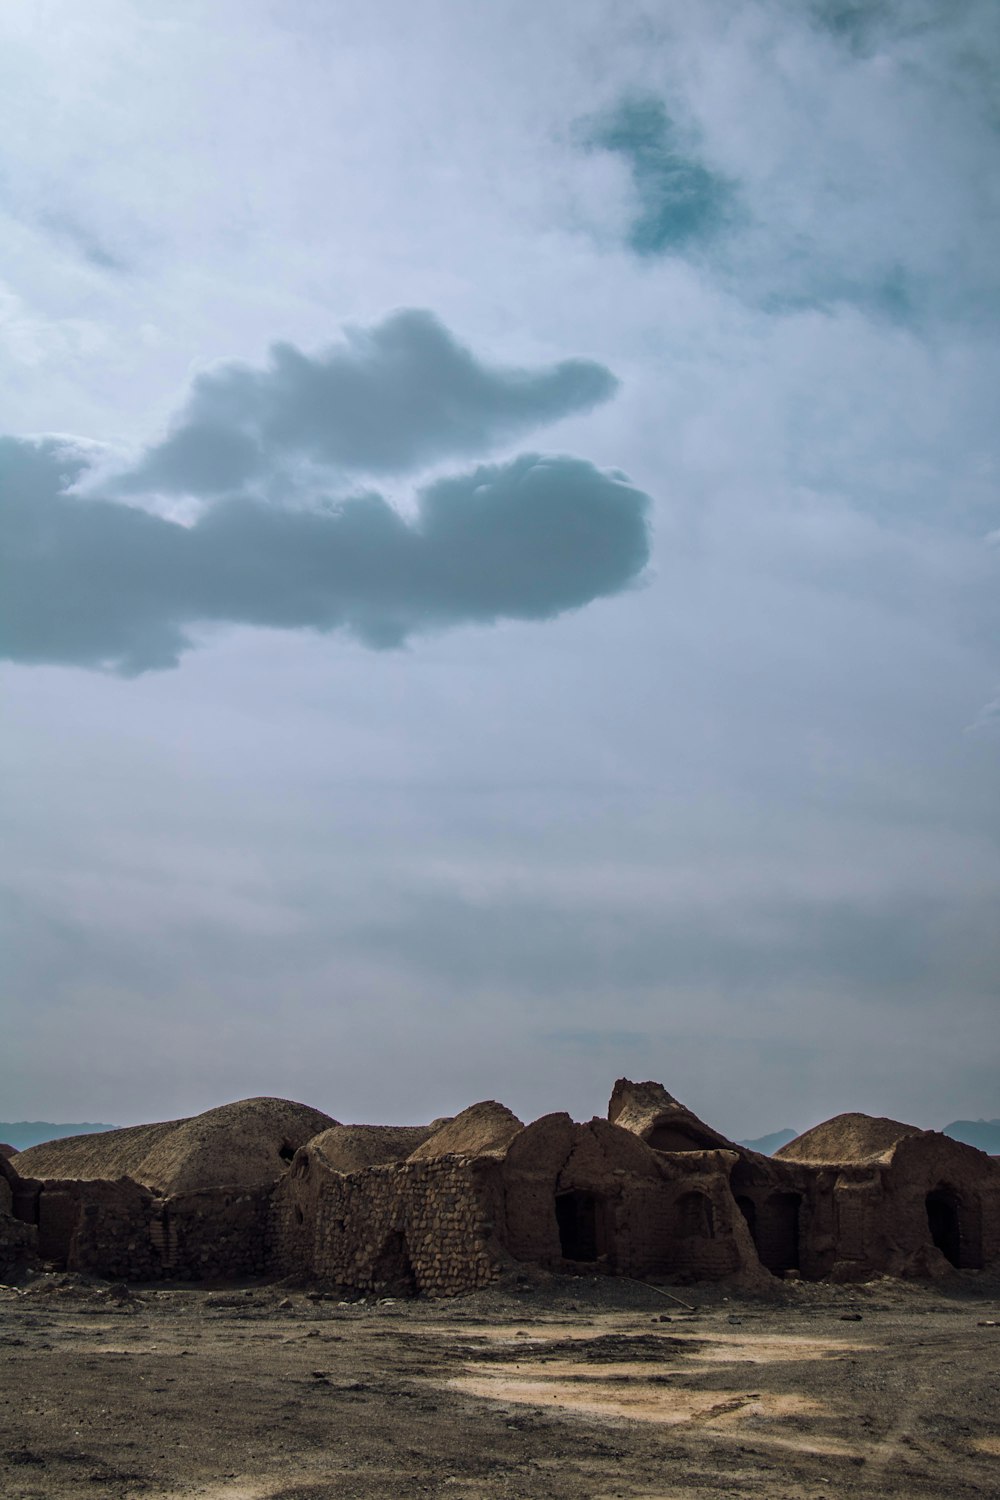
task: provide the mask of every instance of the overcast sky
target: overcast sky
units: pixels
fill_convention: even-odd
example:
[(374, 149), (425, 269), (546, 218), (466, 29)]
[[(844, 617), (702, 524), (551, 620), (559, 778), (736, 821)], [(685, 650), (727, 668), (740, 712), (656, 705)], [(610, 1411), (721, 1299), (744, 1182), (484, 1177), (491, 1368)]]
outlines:
[(725, 1132), (748, 1136), (858, 1108), (927, 1125), (1000, 1112), (1000, 328), (1000, 11), (993, 0), (565, 0), (371, 0), (170, 0), (6, 0), (0, 13), (0, 285), (3, 979), (0, 1116), (124, 1122), (170, 1117), (256, 1093), (300, 1098), (343, 1120), (420, 1121), (495, 1096), (523, 1115), (603, 1112), (615, 1076), (654, 1077)]

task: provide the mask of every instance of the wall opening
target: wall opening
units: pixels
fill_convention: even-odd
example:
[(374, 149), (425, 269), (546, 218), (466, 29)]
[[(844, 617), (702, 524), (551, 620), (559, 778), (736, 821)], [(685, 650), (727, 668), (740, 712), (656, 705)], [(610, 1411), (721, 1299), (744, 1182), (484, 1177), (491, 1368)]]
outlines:
[(926, 1195), (925, 1204), (929, 1231), (933, 1243), (957, 1269), (982, 1269), (981, 1216), (978, 1201), (963, 1202), (955, 1190), (945, 1185), (940, 1185)]
[(294, 1157), (295, 1153), (295, 1149), (291, 1144), (286, 1141), (280, 1146), (278, 1154), (283, 1162), (290, 1163)]
[(766, 1188), (766, 1182), (762, 1181), (759, 1171), (743, 1157), (734, 1167), (730, 1176), (730, 1186), (735, 1202), (747, 1225), (755, 1247), (759, 1254), (757, 1196)]
[(38, 1248), (40, 1257), (55, 1264), (58, 1268), (65, 1269), (69, 1256), (72, 1240), (81, 1216), (81, 1204), (72, 1194), (63, 1191), (43, 1189), (39, 1196), (38, 1231)]
[(713, 1239), (715, 1232), (713, 1207), (710, 1200), (705, 1193), (694, 1191), (681, 1195), (677, 1200), (674, 1207), (676, 1233), (679, 1237)]
[(756, 1206), (752, 1198), (744, 1195), (738, 1195), (735, 1201), (748, 1226), (751, 1235), (756, 1245), (756, 1225), (757, 1215)]
[(418, 1290), (415, 1273), (410, 1257), (406, 1237), (403, 1232), (397, 1231), (388, 1235), (372, 1267), (371, 1279), (374, 1290), (387, 1295), (404, 1296), (415, 1296)]
[(673, 1125), (656, 1125), (646, 1138), (646, 1144), (654, 1150), (670, 1153), (700, 1151), (714, 1148), (714, 1144), (703, 1139), (699, 1140), (684, 1130)]
[(561, 1253), (564, 1259), (582, 1262), (595, 1262), (601, 1254), (599, 1201), (596, 1195), (590, 1192), (573, 1190), (556, 1194), (555, 1211), (559, 1234)]
[(778, 1275), (800, 1268), (800, 1215), (802, 1199), (798, 1193), (773, 1193), (766, 1199), (757, 1216), (756, 1242), (761, 1263), (771, 1272)]

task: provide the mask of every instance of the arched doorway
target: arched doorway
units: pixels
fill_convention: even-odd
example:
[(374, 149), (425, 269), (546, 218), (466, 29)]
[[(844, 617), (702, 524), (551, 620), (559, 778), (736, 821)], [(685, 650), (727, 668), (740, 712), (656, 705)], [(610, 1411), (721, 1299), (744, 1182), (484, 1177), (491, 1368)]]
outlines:
[(710, 1199), (702, 1192), (693, 1191), (682, 1194), (677, 1200), (674, 1209), (675, 1234), (683, 1238), (699, 1238), (710, 1239), (714, 1238), (714, 1213)]
[(416, 1278), (410, 1257), (406, 1236), (402, 1231), (394, 1231), (387, 1236), (373, 1265), (371, 1273), (372, 1289), (384, 1295), (401, 1296), (415, 1296), (418, 1290)]
[(596, 1194), (581, 1190), (571, 1190), (557, 1193), (555, 1199), (555, 1212), (558, 1229), (561, 1255), (567, 1260), (588, 1263), (596, 1262), (604, 1250), (603, 1217), (603, 1204)]
[(773, 1273), (779, 1275), (786, 1271), (799, 1269), (800, 1214), (802, 1199), (800, 1193), (778, 1192), (770, 1195), (765, 1201), (757, 1217), (756, 1236), (759, 1257), (763, 1265)]
[(941, 1184), (926, 1195), (925, 1204), (929, 1232), (932, 1242), (953, 1266), (962, 1269), (982, 1269), (981, 1225), (978, 1201), (964, 1202), (958, 1193), (948, 1185)]

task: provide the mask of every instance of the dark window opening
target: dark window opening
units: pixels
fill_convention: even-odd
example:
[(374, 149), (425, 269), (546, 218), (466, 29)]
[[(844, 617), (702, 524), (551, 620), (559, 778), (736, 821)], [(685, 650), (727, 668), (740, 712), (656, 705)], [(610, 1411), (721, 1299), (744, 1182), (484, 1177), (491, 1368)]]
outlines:
[(279, 1157), (286, 1162), (291, 1162), (295, 1154), (295, 1148), (286, 1141), (279, 1147)]
[(372, 1269), (372, 1284), (375, 1291), (385, 1294), (399, 1296), (415, 1296), (417, 1292), (416, 1277), (409, 1254), (406, 1236), (401, 1232), (392, 1232), (386, 1239)]
[(660, 1125), (653, 1128), (646, 1140), (646, 1144), (655, 1150), (669, 1153), (699, 1151), (713, 1148), (713, 1144), (704, 1140), (699, 1140), (680, 1128), (667, 1125)]
[(302, 1209), (299, 1205), (295, 1205), (294, 1213), (295, 1215), (295, 1220), (298, 1225), (302, 1225), (304, 1221), (304, 1213)]
[(709, 1239), (714, 1238), (714, 1214), (711, 1202), (705, 1194), (700, 1192), (691, 1192), (681, 1195), (675, 1205), (676, 1233), (681, 1237), (691, 1237)]
[(789, 1270), (798, 1269), (800, 1264), (799, 1239), (801, 1195), (793, 1193), (775, 1193), (768, 1197), (758, 1213), (756, 1242), (761, 1261), (766, 1268), (779, 1275)]
[(555, 1209), (562, 1256), (569, 1261), (594, 1262), (599, 1256), (598, 1233), (598, 1200), (593, 1193), (581, 1191), (570, 1191), (555, 1195)]

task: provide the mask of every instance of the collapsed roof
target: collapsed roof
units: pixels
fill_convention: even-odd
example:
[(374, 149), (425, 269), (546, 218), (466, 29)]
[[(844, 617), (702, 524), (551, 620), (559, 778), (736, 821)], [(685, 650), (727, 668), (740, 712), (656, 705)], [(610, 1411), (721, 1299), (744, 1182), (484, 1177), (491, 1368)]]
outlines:
[(635, 1083), (625, 1078), (619, 1078), (614, 1085), (608, 1109), (608, 1121), (639, 1136), (650, 1148), (663, 1152), (678, 1152), (725, 1149), (743, 1151), (734, 1143), (713, 1129), (671, 1095), (662, 1085), (654, 1081)]

